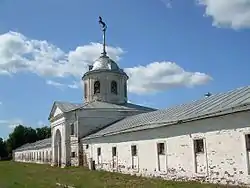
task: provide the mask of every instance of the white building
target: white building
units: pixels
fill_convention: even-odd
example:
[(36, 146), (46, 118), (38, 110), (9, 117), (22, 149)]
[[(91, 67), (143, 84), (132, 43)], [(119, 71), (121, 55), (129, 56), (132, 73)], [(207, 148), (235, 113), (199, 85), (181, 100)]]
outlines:
[(87, 166), (92, 169), (102, 169), (106, 170), (152, 177), (154, 176), (177, 180), (199, 180), (214, 183), (245, 185), (250, 185), (250, 86), (240, 88), (224, 93), (216, 94), (188, 103), (162, 110), (158, 110), (133, 104), (127, 102), (127, 75), (118, 65), (107, 56), (104, 44), (104, 50), (100, 57), (83, 76), (84, 88), (84, 103), (76, 104), (61, 102), (55, 102), (49, 116), (51, 124), (52, 138), (25, 145), (15, 150), (13, 156), (15, 161), (41, 163), (49, 163), (54, 166), (65, 166), (69, 165), (80, 166)]

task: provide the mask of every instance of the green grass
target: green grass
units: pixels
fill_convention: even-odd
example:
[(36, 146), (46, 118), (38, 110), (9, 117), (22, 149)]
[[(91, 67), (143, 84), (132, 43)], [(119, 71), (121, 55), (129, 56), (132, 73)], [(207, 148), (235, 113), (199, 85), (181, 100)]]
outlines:
[(105, 172), (101, 171), (90, 171), (84, 168), (80, 167), (79, 168), (73, 167), (65, 168), (63, 169), (55, 167), (50, 167), (49, 165), (45, 165), (22, 163), (18, 163), (10, 161), (0, 161), (0, 188), (57, 188), (56, 183), (67, 184), (75, 187), (88, 188), (212, 188), (221, 187), (217, 185), (200, 184), (193, 182), (180, 182), (166, 181), (158, 179), (144, 178), (121, 174)]

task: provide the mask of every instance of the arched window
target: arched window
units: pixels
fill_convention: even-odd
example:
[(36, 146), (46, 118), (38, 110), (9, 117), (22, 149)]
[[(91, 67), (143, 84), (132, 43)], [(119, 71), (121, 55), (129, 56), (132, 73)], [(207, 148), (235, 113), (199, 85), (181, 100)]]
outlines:
[(111, 93), (116, 94), (117, 94), (117, 82), (116, 81), (112, 81), (111, 84)]
[(126, 99), (127, 97), (127, 84), (125, 82), (124, 87), (124, 95)]
[(100, 93), (100, 82), (99, 81), (95, 81), (94, 84), (94, 94), (99, 93)]
[(84, 83), (84, 97), (86, 100), (87, 96), (87, 83)]

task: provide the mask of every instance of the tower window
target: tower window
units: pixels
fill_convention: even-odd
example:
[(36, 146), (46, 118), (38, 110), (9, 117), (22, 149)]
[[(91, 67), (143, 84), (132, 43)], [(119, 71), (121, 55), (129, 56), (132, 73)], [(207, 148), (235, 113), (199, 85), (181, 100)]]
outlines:
[(84, 83), (84, 97), (87, 98), (87, 85), (88, 84)]
[(94, 84), (94, 94), (99, 93), (100, 93), (100, 82), (99, 81), (95, 81)]
[(125, 82), (124, 87), (124, 95), (126, 99), (127, 97), (127, 84)]
[(111, 93), (116, 94), (117, 94), (117, 82), (116, 81), (112, 81), (111, 84)]

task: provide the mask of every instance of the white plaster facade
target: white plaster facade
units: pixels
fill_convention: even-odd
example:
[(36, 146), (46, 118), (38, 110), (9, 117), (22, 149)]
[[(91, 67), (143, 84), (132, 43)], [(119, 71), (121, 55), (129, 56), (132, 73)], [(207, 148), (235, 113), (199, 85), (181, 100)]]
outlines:
[[(246, 135), (250, 133), (250, 111), (243, 112), (211, 118), (174, 125), (167, 126), (155, 129), (133, 132), (87, 140), (84, 139), (83, 147), (89, 159), (94, 160), (97, 169), (101, 169), (109, 171), (114, 171), (131, 174), (154, 177), (162, 177), (166, 179), (179, 180), (199, 180), (214, 183), (242, 185), (245, 184), (250, 185), (249, 152), (246, 146)], [(194, 142), (198, 139), (202, 139), (204, 146), (203, 152), (195, 153)], [(159, 154), (158, 150), (159, 143), (164, 143), (164, 151)], [(137, 146), (137, 152), (135, 156), (132, 155), (132, 146)], [(113, 157), (112, 148), (116, 146), (116, 155)], [(102, 151), (98, 157), (98, 148)]]

